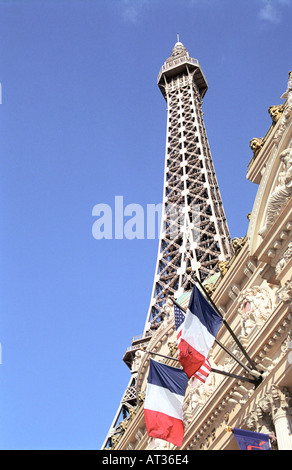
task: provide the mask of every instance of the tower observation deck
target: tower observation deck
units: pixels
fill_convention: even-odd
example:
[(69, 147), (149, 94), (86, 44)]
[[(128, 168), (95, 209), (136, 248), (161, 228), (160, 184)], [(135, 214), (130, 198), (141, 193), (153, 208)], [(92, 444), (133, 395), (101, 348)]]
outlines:
[(170, 57), (166, 60), (159, 73), (157, 83), (167, 103), (167, 126), (162, 216), (160, 237), (152, 295), (143, 334), (132, 339), (132, 346), (127, 349), (123, 359), (131, 370), (131, 378), (105, 442), (105, 446), (121, 433), (120, 419), (126, 417), (136, 404), (135, 381), (137, 373), (133, 362), (136, 352), (145, 349), (153, 333), (160, 325), (165, 314), (164, 307), (167, 300), (172, 297), (177, 299), (183, 294), (192, 289), (196, 277), (202, 282), (216, 272), (218, 261), (225, 260), (231, 257), (232, 253), (231, 241), (210, 150), (202, 114), (202, 99), (207, 91), (208, 85), (198, 61), (192, 58), (179, 39), (173, 49)]

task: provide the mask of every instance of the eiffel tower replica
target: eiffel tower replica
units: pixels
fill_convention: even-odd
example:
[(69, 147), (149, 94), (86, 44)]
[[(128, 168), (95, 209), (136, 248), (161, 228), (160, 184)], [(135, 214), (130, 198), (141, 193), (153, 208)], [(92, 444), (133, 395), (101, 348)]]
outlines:
[(196, 277), (202, 283), (216, 272), (218, 262), (229, 259), (233, 253), (231, 241), (203, 119), (202, 100), (208, 88), (207, 82), (198, 61), (192, 58), (178, 38), (170, 57), (166, 60), (159, 73), (157, 83), (167, 103), (167, 127), (163, 199), (160, 239), (152, 294), (143, 334), (132, 339), (132, 346), (127, 349), (123, 359), (131, 370), (132, 375), (104, 444), (103, 448), (114, 445), (115, 440), (123, 430), (123, 424), (137, 403), (135, 380), (137, 373), (133, 364), (135, 353), (140, 349), (145, 347), (163, 320), (165, 301), (170, 298), (178, 299), (184, 293), (192, 290)]

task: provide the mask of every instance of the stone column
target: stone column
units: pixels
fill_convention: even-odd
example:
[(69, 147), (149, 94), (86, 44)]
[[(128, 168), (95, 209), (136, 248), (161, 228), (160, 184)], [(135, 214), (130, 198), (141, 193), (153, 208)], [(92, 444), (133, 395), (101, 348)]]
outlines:
[(271, 393), (272, 402), (271, 403), (271, 410), (273, 422), (275, 427), (275, 431), (277, 439), (278, 450), (292, 450), (292, 410), (291, 406), (292, 400), (291, 392), (285, 387), (278, 387), (274, 385), (272, 388)]
[(279, 410), (274, 418), (274, 423), (277, 439), (278, 446), (278, 450), (292, 450), (292, 443), (291, 420), (291, 414), (290, 416), (282, 409), (280, 413)]
[(273, 432), (275, 434), (277, 441), (272, 443), (272, 448), (280, 450), (292, 450), (292, 392), (287, 388), (273, 385), (269, 393), (266, 394), (264, 398), (260, 400), (252, 412), (246, 417), (245, 422), (246, 427), (253, 431), (269, 434)]

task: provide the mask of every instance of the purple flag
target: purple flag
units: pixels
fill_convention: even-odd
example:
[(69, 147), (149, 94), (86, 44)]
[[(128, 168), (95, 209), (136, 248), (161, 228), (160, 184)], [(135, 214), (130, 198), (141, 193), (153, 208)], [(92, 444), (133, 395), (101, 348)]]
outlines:
[(269, 439), (269, 435), (261, 433), (249, 431), (237, 428), (233, 428), (232, 431), (235, 437), (240, 450), (271, 450)]

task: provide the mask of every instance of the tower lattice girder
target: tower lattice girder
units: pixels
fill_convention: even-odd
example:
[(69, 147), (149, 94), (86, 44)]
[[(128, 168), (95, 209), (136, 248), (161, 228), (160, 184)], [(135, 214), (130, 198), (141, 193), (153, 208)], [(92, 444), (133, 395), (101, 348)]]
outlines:
[(202, 113), (202, 99), (207, 90), (207, 83), (197, 60), (191, 58), (183, 45), (177, 41), (170, 57), (163, 66), (158, 77), (158, 84), (167, 102), (167, 130), (163, 200), (162, 223), (158, 256), (150, 309), (145, 326), (145, 330), (159, 326), (165, 301), (169, 297), (177, 297), (193, 286), (195, 277), (203, 281), (213, 273), (219, 260), (224, 260), (231, 255), (230, 237), (210, 150)]

